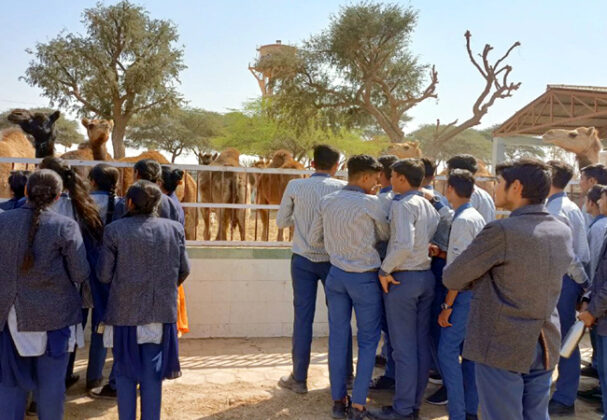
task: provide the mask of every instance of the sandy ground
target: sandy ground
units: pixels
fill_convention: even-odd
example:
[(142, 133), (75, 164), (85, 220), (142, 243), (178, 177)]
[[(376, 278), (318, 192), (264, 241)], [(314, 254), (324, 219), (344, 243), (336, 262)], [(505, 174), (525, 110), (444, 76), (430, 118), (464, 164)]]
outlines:
[[(290, 340), (286, 338), (222, 339), (186, 340), (181, 342), (181, 356), (183, 376), (177, 380), (165, 381), (163, 389), (163, 419), (203, 420), (254, 419), (294, 419), (303, 420), (330, 419), (331, 402), (327, 366), (327, 339), (318, 339), (314, 341), (309, 383), (309, 394), (300, 396), (278, 388), (276, 383), (280, 376), (290, 373)], [(118, 418), (114, 401), (94, 400), (85, 395), (83, 379), (68, 392), (66, 407), (66, 419), (75, 420), (89, 419), (112, 420)], [(584, 420), (601, 419), (595, 411), (596, 406), (579, 401), (576, 404), (577, 416), (568, 418)], [(421, 411), (422, 419), (448, 420), (446, 409), (425, 404)], [(370, 406), (390, 404), (390, 393), (376, 393), (370, 395)], [(80, 351), (75, 370), (84, 378), (86, 368), (85, 351)], [(595, 381), (583, 379), (582, 388), (591, 387)], [(589, 358), (588, 344), (584, 343), (584, 357)], [(429, 384), (428, 393), (433, 392), (438, 386)]]

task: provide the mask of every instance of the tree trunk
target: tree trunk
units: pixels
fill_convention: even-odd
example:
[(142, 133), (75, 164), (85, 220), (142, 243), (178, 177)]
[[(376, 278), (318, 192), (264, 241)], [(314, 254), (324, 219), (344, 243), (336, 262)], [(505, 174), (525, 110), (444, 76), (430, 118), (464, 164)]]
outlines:
[(114, 119), (115, 124), (112, 133), (112, 142), (114, 153), (114, 158), (119, 159), (125, 157), (125, 151), (124, 138), (126, 131), (127, 119), (123, 117), (119, 117)]

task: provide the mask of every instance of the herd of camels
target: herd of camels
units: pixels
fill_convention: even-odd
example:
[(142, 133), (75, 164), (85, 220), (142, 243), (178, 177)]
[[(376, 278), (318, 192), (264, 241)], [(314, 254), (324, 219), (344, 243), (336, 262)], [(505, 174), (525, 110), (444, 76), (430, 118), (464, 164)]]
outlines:
[[(199, 196), (201, 202), (210, 203), (245, 204), (250, 203), (253, 197), (256, 204), (279, 204), (287, 182), (299, 175), (257, 173), (248, 175), (241, 172), (225, 172), (206, 171), (198, 173), (197, 181), (187, 172), (183, 183), (176, 192), (182, 202), (197, 202)], [(0, 131), (0, 157), (27, 158), (41, 158), (55, 155), (56, 132), (54, 125), (61, 113), (57, 111), (48, 114), (17, 109), (9, 113), (8, 120), (18, 126)], [(542, 136), (546, 143), (555, 145), (575, 154), (580, 167), (599, 162), (599, 154), (602, 148), (597, 129), (581, 127), (575, 130), (550, 130)], [(87, 131), (88, 141), (79, 145), (78, 149), (66, 152), (59, 157), (64, 159), (79, 160), (113, 161), (105, 147), (113, 128), (113, 121), (102, 119), (85, 119), (81, 121)], [(216, 213), (218, 224), (216, 240), (226, 240), (228, 229), (238, 230), (241, 241), (246, 239), (246, 225), (249, 213), (247, 209), (212, 209), (204, 208), (201, 212), (204, 223), (204, 239), (209, 241), (211, 234), (211, 210)], [(294, 159), (291, 153), (285, 150), (277, 150), (269, 160), (261, 159), (253, 165), (258, 168), (304, 169), (303, 165)], [(240, 153), (235, 148), (228, 148), (220, 153), (200, 155), (199, 160), (202, 165), (240, 167)], [(392, 143), (384, 152), (402, 158), (423, 156), (417, 142)], [(24, 165), (0, 164), (0, 197), (10, 197), (8, 180), (11, 169), (24, 169)], [(186, 208), (186, 235), (188, 239), (196, 239), (198, 213), (196, 208)], [(137, 156), (121, 158), (118, 162), (135, 162), (141, 159), (150, 158), (167, 165), (169, 161), (159, 151), (149, 150)], [(258, 210), (261, 221), (261, 240), (269, 240), (269, 210)], [(118, 194), (124, 193), (132, 181), (132, 169), (124, 167)], [(492, 176), (486, 167), (482, 164), (477, 176)], [(278, 230), (277, 240), (282, 241), (285, 237), (283, 230)]]

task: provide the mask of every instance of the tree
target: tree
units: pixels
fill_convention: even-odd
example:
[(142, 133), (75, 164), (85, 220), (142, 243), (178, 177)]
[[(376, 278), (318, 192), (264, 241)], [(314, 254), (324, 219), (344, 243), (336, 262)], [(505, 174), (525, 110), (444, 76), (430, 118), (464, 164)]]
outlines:
[[(471, 154), (485, 162), (490, 162), (492, 157), (492, 149), (491, 136), (487, 137), (483, 132), (473, 129), (468, 129), (459, 133), (449, 142), (444, 145), (433, 157), (439, 162), (444, 162), (454, 155), (464, 153)], [(432, 124), (428, 124), (409, 134), (409, 137), (419, 142), (424, 155), (428, 155), (427, 149), (432, 149), (436, 127)]]
[(34, 50), (26, 50), (35, 57), (30, 63), (23, 78), (29, 84), (40, 88), (51, 101), (51, 105), (74, 110), (84, 116), (91, 113), (103, 118), (115, 120), (112, 138), (115, 158), (124, 157), (125, 149), (123, 140), (129, 120), (136, 115), (151, 111), (160, 112), (175, 106), (181, 102), (181, 97), (176, 88), (180, 71), (185, 68), (182, 60), (183, 50), (175, 45), (178, 39), (177, 29), (171, 21), (151, 19), (143, 8), (124, 0), (112, 6), (105, 6), (101, 3), (84, 11), (82, 21), (87, 29), (86, 35), (62, 33), (47, 43), (38, 43)]
[(272, 73), (271, 86), (274, 114), (294, 121), (299, 129), (307, 127), (314, 122), (326, 127), (350, 127), (364, 128), (370, 125), (378, 125), (393, 142), (400, 142), (405, 138), (401, 125), (406, 119), (406, 112), (414, 106), (428, 98), (436, 97), (435, 89), (438, 82), (437, 73), (432, 66), (429, 83), (424, 87), (424, 81), (428, 66), (420, 64), (409, 49), (412, 34), (418, 15), (411, 9), (392, 4), (386, 5), (367, 2), (342, 8), (337, 16), (332, 17), (329, 27), (318, 35), (313, 36), (297, 50), (287, 49), (280, 53), (260, 59), (256, 64), (256, 69)]
[(169, 113), (157, 114), (149, 114), (144, 116), (136, 117), (127, 131), (127, 145), (131, 147), (139, 147), (164, 150), (171, 154), (171, 162), (174, 163), (176, 158), (189, 149), (198, 155), (212, 149), (211, 139), (221, 134), (220, 118), (219, 114), (198, 109), (176, 109)]
[[(75, 144), (79, 144), (83, 142), (84, 138), (83, 134), (79, 131), (80, 123), (75, 120), (66, 118), (65, 114), (59, 118), (55, 124), (55, 128), (57, 132), (56, 142), (68, 148)], [(3, 129), (16, 126), (7, 120), (7, 116), (10, 114), (11, 110), (8, 110), (0, 113), (0, 130)], [(54, 110), (50, 108), (32, 108), (27, 110), (32, 113), (41, 112), (39, 113), (49, 114), (53, 112)]]

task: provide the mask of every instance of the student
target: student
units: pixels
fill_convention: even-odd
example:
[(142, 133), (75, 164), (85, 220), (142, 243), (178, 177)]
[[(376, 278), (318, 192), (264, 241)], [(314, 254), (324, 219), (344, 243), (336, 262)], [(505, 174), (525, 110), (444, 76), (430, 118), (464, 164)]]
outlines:
[[(381, 367), (385, 367), (385, 371), (383, 375), (374, 378), (370, 386), (370, 390), (393, 390), (395, 385), (395, 370), (394, 361), (392, 357), (392, 348), (389, 341), (389, 334), (384, 308), (383, 312), (382, 325), (383, 343), (380, 355), (376, 355), (376, 366)], [(386, 215), (389, 215), (394, 195), (391, 183), (391, 176), (392, 172), (391, 167), (398, 159), (396, 155), (385, 155), (378, 158), (379, 163), (383, 166), (379, 179), (381, 187), (378, 195), (384, 206)], [(379, 249), (381, 258), (384, 259), (387, 249), (387, 242), (383, 242)]]
[(560, 292), (563, 275), (574, 258), (571, 230), (561, 219), (550, 214), (543, 204), (550, 190), (550, 173), (547, 165), (535, 159), (523, 159), (497, 165), (496, 205), (511, 211), (510, 216), (487, 224), (466, 249), (444, 269), (443, 278), (444, 285), (451, 290), (473, 290), (474, 298), (471, 302), (463, 354), (463, 358), (475, 362), (476, 380), (481, 418), (493, 420), (549, 420), (548, 407), (552, 372), (558, 360), (561, 341), (556, 307)]
[(434, 195), (438, 197), (440, 201), (445, 207), (450, 205), (448, 201), (445, 196), (444, 196), (436, 190), (435, 190), (433, 185), (436, 174), (437, 165), (434, 161), (426, 157), (419, 158), (424, 165), (424, 172), (425, 170), (424, 178), (422, 182), (422, 187), (424, 190), (431, 191)]
[[(108, 285), (99, 282), (93, 269), (90, 281), (94, 305), (92, 311), (91, 338), (86, 376), (86, 391), (91, 392), (102, 385), (104, 364), (106, 359), (107, 351), (103, 344), (103, 334), (99, 332), (102, 328), (100, 328), (105, 312), (109, 291)], [(90, 170), (88, 177), (91, 188), (90, 196), (96, 204), (103, 224), (111, 223), (117, 199), (116, 190), (120, 175), (118, 169), (107, 164), (98, 164)], [(98, 246), (87, 253), (91, 267), (95, 268), (98, 258)], [(110, 385), (115, 389), (114, 371), (110, 376)]]
[[(442, 328), (438, 348), (438, 357), (443, 381), (448, 397), (449, 420), (477, 420), (478, 398), (475, 382), (474, 363), (463, 358), (460, 365), (461, 352), (466, 334), (466, 328), (472, 295), (472, 291), (463, 291), (449, 290), (441, 305), (441, 310), (436, 323)], [(450, 226), (449, 242), (447, 254), (447, 265), (455, 259), (472, 241), (485, 225), (485, 219), (470, 205), (470, 198), (474, 189), (474, 176), (470, 171), (455, 169), (448, 175), (446, 196), (455, 211), (449, 210), (452, 220)], [(436, 210), (444, 211), (445, 207)], [(428, 198), (432, 199), (431, 194)]]
[[(475, 187), (471, 199), (471, 204), (484, 218), (487, 223), (488, 223), (496, 219), (496, 208), (492, 198), (485, 190), (475, 185)], [(454, 156), (447, 161), (447, 166), (449, 171), (456, 169), (465, 169), (476, 175), (478, 169), (478, 165), (475, 157), (468, 154), (461, 154)]]
[(69, 357), (68, 353), (74, 345), (75, 325), (82, 322), (81, 300), (78, 288), (88, 281), (89, 267), (80, 230), (76, 222), (48, 209), (57, 200), (63, 189), (62, 181), (55, 172), (47, 170), (40, 170), (29, 176), (26, 192), (26, 204), (21, 208), (2, 213), (0, 217), (0, 234), (9, 246), (0, 247), (0, 325), (2, 329), (0, 334), (0, 411), (4, 420), (20, 420), (24, 418), (27, 393), (32, 390), (39, 405), (40, 419), (59, 420), (63, 418), (65, 391), (65, 374)]
[(8, 179), (8, 183), (11, 191), (11, 198), (8, 200), (0, 203), (0, 210), (11, 210), (19, 207), (24, 203), (25, 192), (24, 192), (28, 177), (30, 173), (29, 171), (11, 171)]
[[(551, 185), (546, 207), (551, 214), (566, 218), (572, 232), (574, 254), (577, 260), (583, 264), (587, 264), (590, 259), (585, 223), (583, 214), (579, 207), (568, 198), (564, 190), (573, 176), (573, 168), (567, 163), (553, 160), (548, 162), (551, 172)], [(577, 395), (580, 377), (580, 352), (577, 348), (569, 358), (561, 358), (558, 365), (558, 378), (549, 408), (551, 416), (572, 415), (576, 412), (574, 405)], [(576, 282), (575, 277), (570, 269), (567, 274), (563, 277), (562, 288), (557, 307), (559, 314), (562, 340), (576, 320), (576, 307), (584, 292), (583, 284)], [(581, 282), (587, 280), (585, 275)]]
[(603, 192), (607, 188), (606, 186), (597, 184), (591, 187), (587, 193), (585, 203), (587, 211), (592, 216), (592, 221), (589, 226), (587, 235), (590, 255), (589, 268), (588, 272), (592, 278), (594, 274), (600, 258), (600, 252), (607, 233), (607, 214), (603, 214), (599, 205), (599, 201), (601, 198)]
[(110, 284), (110, 292), (104, 320), (104, 344), (114, 350), (119, 420), (134, 420), (136, 416), (137, 385), (140, 384), (141, 404), (141, 418), (148, 420), (160, 420), (162, 379), (173, 379), (180, 376), (176, 323), (177, 317), (177, 288), (188, 276), (190, 269), (185, 247), (185, 236), (183, 227), (177, 222), (155, 216), (155, 211), (163, 195), (158, 186), (148, 181), (141, 180), (134, 183), (129, 189), (125, 198), (127, 213), (124, 217), (108, 225), (105, 229), (102, 248), (96, 270), (100, 282)]
[[(580, 170), (581, 174), (580, 179), (579, 186), (583, 195), (586, 195), (592, 186), (599, 184), (600, 185), (607, 185), (607, 168), (603, 164), (599, 163), (586, 166)], [(592, 221), (592, 217), (587, 211), (586, 207), (584, 205), (582, 209), (585, 217), (586, 225), (588, 228)]]
[(428, 254), (428, 247), (439, 223), (439, 215), (430, 202), (424, 199), (420, 192), (421, 183), (424, 177), (424, 165), (419, 159), (404, 159), (396, 162), (392, 167), (392, 184), (395, 195), (390, 215), (390, 237), (386, 256), (381, 265), (379, 277), (384, 294), (384, 303), (393, 352), (396, 374), (395, 392), (392, 406), (370, 411), (371, 417), (382, 420), (395, 419), (413, 419), (417, 417), (427, 383), (431, 360), (430, 345), (430, 314), (434, 293), (434, 277), (430, 269), (431, 260)]
[[(317, 246), (310, 241), (310, 230), (316, 210), (322, 198), (328, 194), (342, 189), (346, 182), (333, 178), (338, 169), (340, 153), (329, 145), (319, 145), (314, 148), (313, 166), (316, 172), (308, 178), (291, 180), (284, 191), (276, 221), (278, 228), (294, 227), (291, 266), (294, 314), (292, 344), (292, 357), (293, 369), (291, 375), (280, 378), (279, 386), (297, 393), (307, 393), (307, 380), (310, 356), (318, 283), (319, 279), (324, 289), (326, 279), (330, 268), (329, 257), (323, 245)], [(346, 380), (352, 375), (351, 343), (349, 349), (349, 367)]]
[[(134, 181), (141, 180), (146, 180), (158, 184), (161, 178), (162, 170), (159, 163), (152, 159), (143, 159), (135, 163), (134, 168)], [(165, 195), (163, 194), (160, 199), (158, 211), (158, 216), (179, 222), (180, 218), (180, 214), (179, 209), (175, 203)], [(114, 221), (124, 216), (127, 211), (125, 199), (120, 199), (117, 204), (114, 213)]]
[[(348, 183), (343, 189), (322, 198), (311, 228), (310, 242), (319, 248), (323, 242), (331, 263), (325, 286), (329, 313), (329, 367), (332, 398), (334, 402), (332, 413), (333, 418), (363, 419), (367, 414), (365, 407), (368, 390), (373, 371), (375, 354), (380, 337), (382, 312), (381, 293), (378, 282), (377, 271), (381, 263), (380, 256), (376, 248), (377, 243), (388, 239), (389, 227), (381, 202), (375, 194), (378, 188), (378, 177), (382, 167), (376, 159), (367, 155), (354, 155), (348, 161)], [(352, 392), (351, 407), (346, 385), (346, 377), (348, 366), (348, 347), (352, 309), (355, 311), (358, 330), (358, 363)]]

